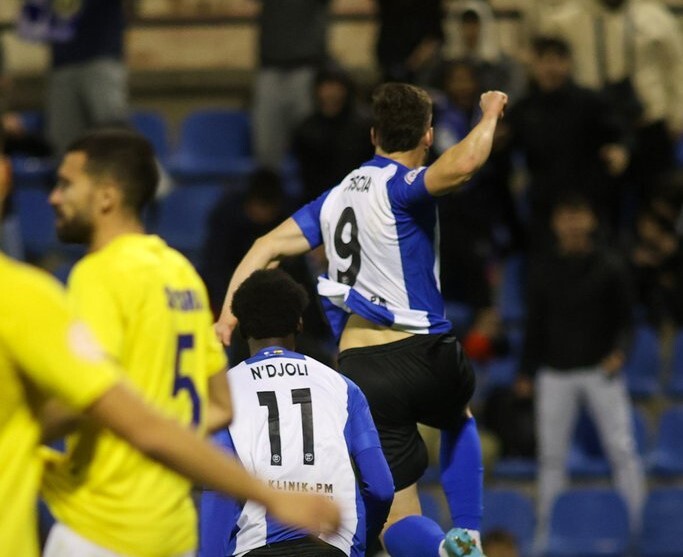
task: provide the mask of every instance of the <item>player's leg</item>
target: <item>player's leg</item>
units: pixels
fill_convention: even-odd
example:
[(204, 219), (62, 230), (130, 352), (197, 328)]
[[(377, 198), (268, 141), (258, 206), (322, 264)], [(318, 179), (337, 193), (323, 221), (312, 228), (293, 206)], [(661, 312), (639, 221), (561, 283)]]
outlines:
[[(483, 463), (481, 445), (476, 422), (468, 408), (463, 416), (461, 427), (455, 430), (445, 429), (441, 431), (440, 465), (441, 472), (440, 476), (442, 486), (448, 505), (454, 529), (459, 530), (464, 530), (472, 537), (479, 548), (481, 547), (480, 530), (483, 511)], [(459, 535), (458, 531), (453, 535)]]
[(418, 497), (417, 484), (412, 485), (396, 492), (393, 505), (382, 536), (383, 545), (391, 557), (443, 557), (482, 556), (474, 539), (463, 530), (446, 534), (439, 524), (426, 516), (422, 516)]
[[(451, 516), (453, 528), (447, 537), (447, 546), (453, 546), (454, 554), (475, 555), (481, 552), (481, 544), (479, 531), (483, 510), (483, 466), (481, 446), (475, 419), (467, 407), (475, 389), (475, 375), (470, 363), (456, 338), (450, 335), (443, 335), (433, 349), (431, 360), (432, 373), (435, 383), (432, 387), (432, 395), (420, 412), (419, 422), (441, 429), (440, 478)], [(472, 553), (466, 553), (467, 541), (471, 538), (478, 548)]]

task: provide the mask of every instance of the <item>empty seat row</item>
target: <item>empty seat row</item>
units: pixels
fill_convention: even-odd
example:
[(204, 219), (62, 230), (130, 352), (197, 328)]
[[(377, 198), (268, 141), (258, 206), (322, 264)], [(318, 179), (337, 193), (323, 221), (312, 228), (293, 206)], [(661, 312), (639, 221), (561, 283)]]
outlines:
[[(585, 488), (569, 490), (559, 495), (553, 507), (546, 541), (541, 543), (539, 555), (546, 557), (623, 557), (636, 554), (640, 557), (671, 557), (683, 555), (683, 538), (680, 534), (681, 514), (683, 507), (683, 487), (653, 489), (648, 495), (642, 513), (642, 533), (634, 536), (631, 530), (625, 503), (616, 491), (610, 488)], [(537, 526), (533, 500), (521, 491), (509, 489), (486, 489), (483, 497), (484, 509), (481, 532), (484, 537), (493, 530), (502, 530), (512, 534), (518, 544), (520, 556), (527, 557), (531, 555)], [(450, 528), (450, 521), (442, 499), (421, 488), (420, 497), (423, 513), (438, 522), (445, 530)]]

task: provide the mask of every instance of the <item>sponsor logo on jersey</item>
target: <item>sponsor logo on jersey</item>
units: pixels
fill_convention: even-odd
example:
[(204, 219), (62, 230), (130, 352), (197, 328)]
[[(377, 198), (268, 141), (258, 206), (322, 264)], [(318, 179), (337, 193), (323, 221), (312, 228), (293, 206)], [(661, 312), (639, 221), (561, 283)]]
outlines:
[(414, 182), (417, 177), (417, 176), (421, 169), (414, 169), (405, 174), (404, 179), (407, 184), (410, 185)]

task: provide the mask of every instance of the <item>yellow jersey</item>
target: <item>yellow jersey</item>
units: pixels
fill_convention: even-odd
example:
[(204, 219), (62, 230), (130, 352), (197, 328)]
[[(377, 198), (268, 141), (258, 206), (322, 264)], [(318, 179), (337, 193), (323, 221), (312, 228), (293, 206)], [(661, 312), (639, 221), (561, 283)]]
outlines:
[[(109, 356), (116, 360), (147, 403), (164, 414), (202, 431), (209, 376), (225, 370), (227, 363), (224, 351), (215, 335), (205, 287), (193, 267), (181, 254), (170, 248), (157, 235), (127, 234), (118, 237), (103, 248), (84, 257), (74, 268), (69, 280), (67, 292), (76, 314), (86, 321)], [(91, 541), (115, 552), (136, 557), (165, 557), (193, 550), (196, 546), (197, 517), (190, 495), (191, 485), (189, 481), (139, 453), (109, 432), (93, 427), (85, 427), (67, 438), (67, 459), (47, 468), (43, 488), (44, 498), (57, 519)]]
[(0, 520), (0, 547), (3, 555), (38, 556), (36, 507), (43, 462), (38, 455), (41, 427), (36, 418), (36, 409), (45, 397), (56, 396), (78, 411), (88, 407), (121, 378), (116, 369), (96, 346), (84, 325), (70, 317), (64, 292), (55, 280), (36, 270), (12, 261), (0, 254), (0, 384)]

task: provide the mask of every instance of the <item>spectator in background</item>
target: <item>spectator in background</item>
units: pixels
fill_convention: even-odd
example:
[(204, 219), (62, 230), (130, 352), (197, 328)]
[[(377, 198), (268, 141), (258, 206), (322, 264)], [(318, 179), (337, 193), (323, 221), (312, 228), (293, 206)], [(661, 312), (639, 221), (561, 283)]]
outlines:
[(531, 248), (547, 248), (549, 214), (556, 201), (567, 192), (578, 192), (591, 201), (603, 226), (607, 229), (615, 229), (620, 204), (617, 177), (622, 174), (628, 163), (627, 137), (612, 108), (599, 93), (576, 85), (572, 78), (572, 60), (568, 44), (559, 38), (539, 37), (534, 40), (531, 64), (532, 81), (529, 92), (511, 108), (503, 125), (507, 132), (507, 144), (511, 149), (521, 151), (525, 158), (529, 176), (528, 194), (530, 205), (530, 218)]
[(632, 430), (631, 405), (624, 379), (620, 374), (632, 337), (632, 298), (628, 276), (616, 254), (598, 245), (594, 237), (597, 226), (596, 215), (586, 200), (574, 194), (559, 200), (552, 211), (552, 228), (557, 242), (555, 249), (530, 270), (525, 342), (517, 386), (522, 395), (535, 389), (537, 439), (539, 456), (538, 497), (539, 544), (543, 544), (552, 505), (557, 495), (567, 487), (566, 459), (580, 408), (585, 403), (594, 421), (613, 471), (616, 485), (628, 506), (633, 529), (636, 534), (645, 493), (645, 477)]
[[(250, 177), (247, 190), (244, 194), (227, 191), (211, 212), (205, 244), (202, 251), (200, 273), (207, 287), (210, 303), (215, 316), (219, 315), (225, 294), (225, 277), (230, 276), (256, 239), (269, 232), (287, 216), (290, 209), (284, 194), (280, 174), (268, 168), (257, 169)], [(297, 339), (299, 349), (328, 364), (333, 362), (332, 351), (329, 347), (330, 337), (329, 328), (323, 317), (317, 301), (313, 276), (306, 257), (285, 258), (279, 265), (306, 288), (310, 298), (316, 301), (307, 306), (304, 312), (304, 329)], [(235, 343), (231, 348), (231, 360), (241, 361), (249, 356), (247, 344), (236, 335)]]
[(84, 0), (76, 2), (47, 2), (39, 0), (26, 0), (19, 19), (18, 32), (25, 39), (50, 43), (51, 66), (48, 77), (46, 110), (48, 139), (56, 152), (62, 154), (70, 143), (89, 129), (101, 126), (125, 123), (128, 115), (127, 73), (124, 60), (124, 34), (127, 12), (132, 12), (134, 4), (132, 0)]
[(295, 129), (293, 143), (293, 152), (298, 162), (303, 184), (303, 202), (310, 201), (331, 187), (339, 183), (348, 172), (373, 156), (374, 149), (370, 139), (371, 116), (356, 105), (355, 88), (350, 76), (341, 68), (329, 68), (320, 71), (316, 77), (313, 94), (315, 108), (313, 113)]
[(450, 3), (445, 20), (445, 42), (442, 53), (444, 60), (466, 60), (474, 65), (479, 75), (482, 90), (502, 90), (508, 94), (512, 105), (524, 91), (526, 84), (526, 76), (521, 65), (502, 51), (499, 44), (495, 18), (490, 5), (487, 0), (465, 0)]
[(255, 156), (258, 164), (271, 167), (279, 170), (289, 150), (293, 129), (314, 110), (311, 92), (317, 68), (327, 59), (327, 33), (329, 14), (329, 0), (260, 0), (261, 8), (259, 19), (259, 68), (257, 73), (254, 92), (253, 136)]
[(383, 80), (413, 83), (425, 85), (432, 81), (444, 36), (442, 27), (443, 13), (441, 0), (376, 0), (379, 23), (379, 30), (376, 47), (376, 53)]
[(683, 39), (678, 21), (662, 2), (627, 0), (575, 0), (558, 10), (541, 10), (535, 24), (537, 32), (563, 37), (571, 46), (574, 56), (575, 79), (582, 86), (607, 91), (636, 132), (636, 143), (631, 170), (631, 179), (641, 190), (641, 195), (646, 197), (653, 177), (669, 170), (674, 164), (674, 142), (683, 132)]
[(658, 328), (665, 324), (672, 324), (675, 328), (683, 327), (683, 248), (677, 227), (683, 199), (683, 171), (667, 175), (659, 185), (647, 206), (642, 208), (636, 220), (634, 237), (628, 248), (629, 258), (636, 282), (637, 290), (637, 300), (647, 322), (653, 326)]

